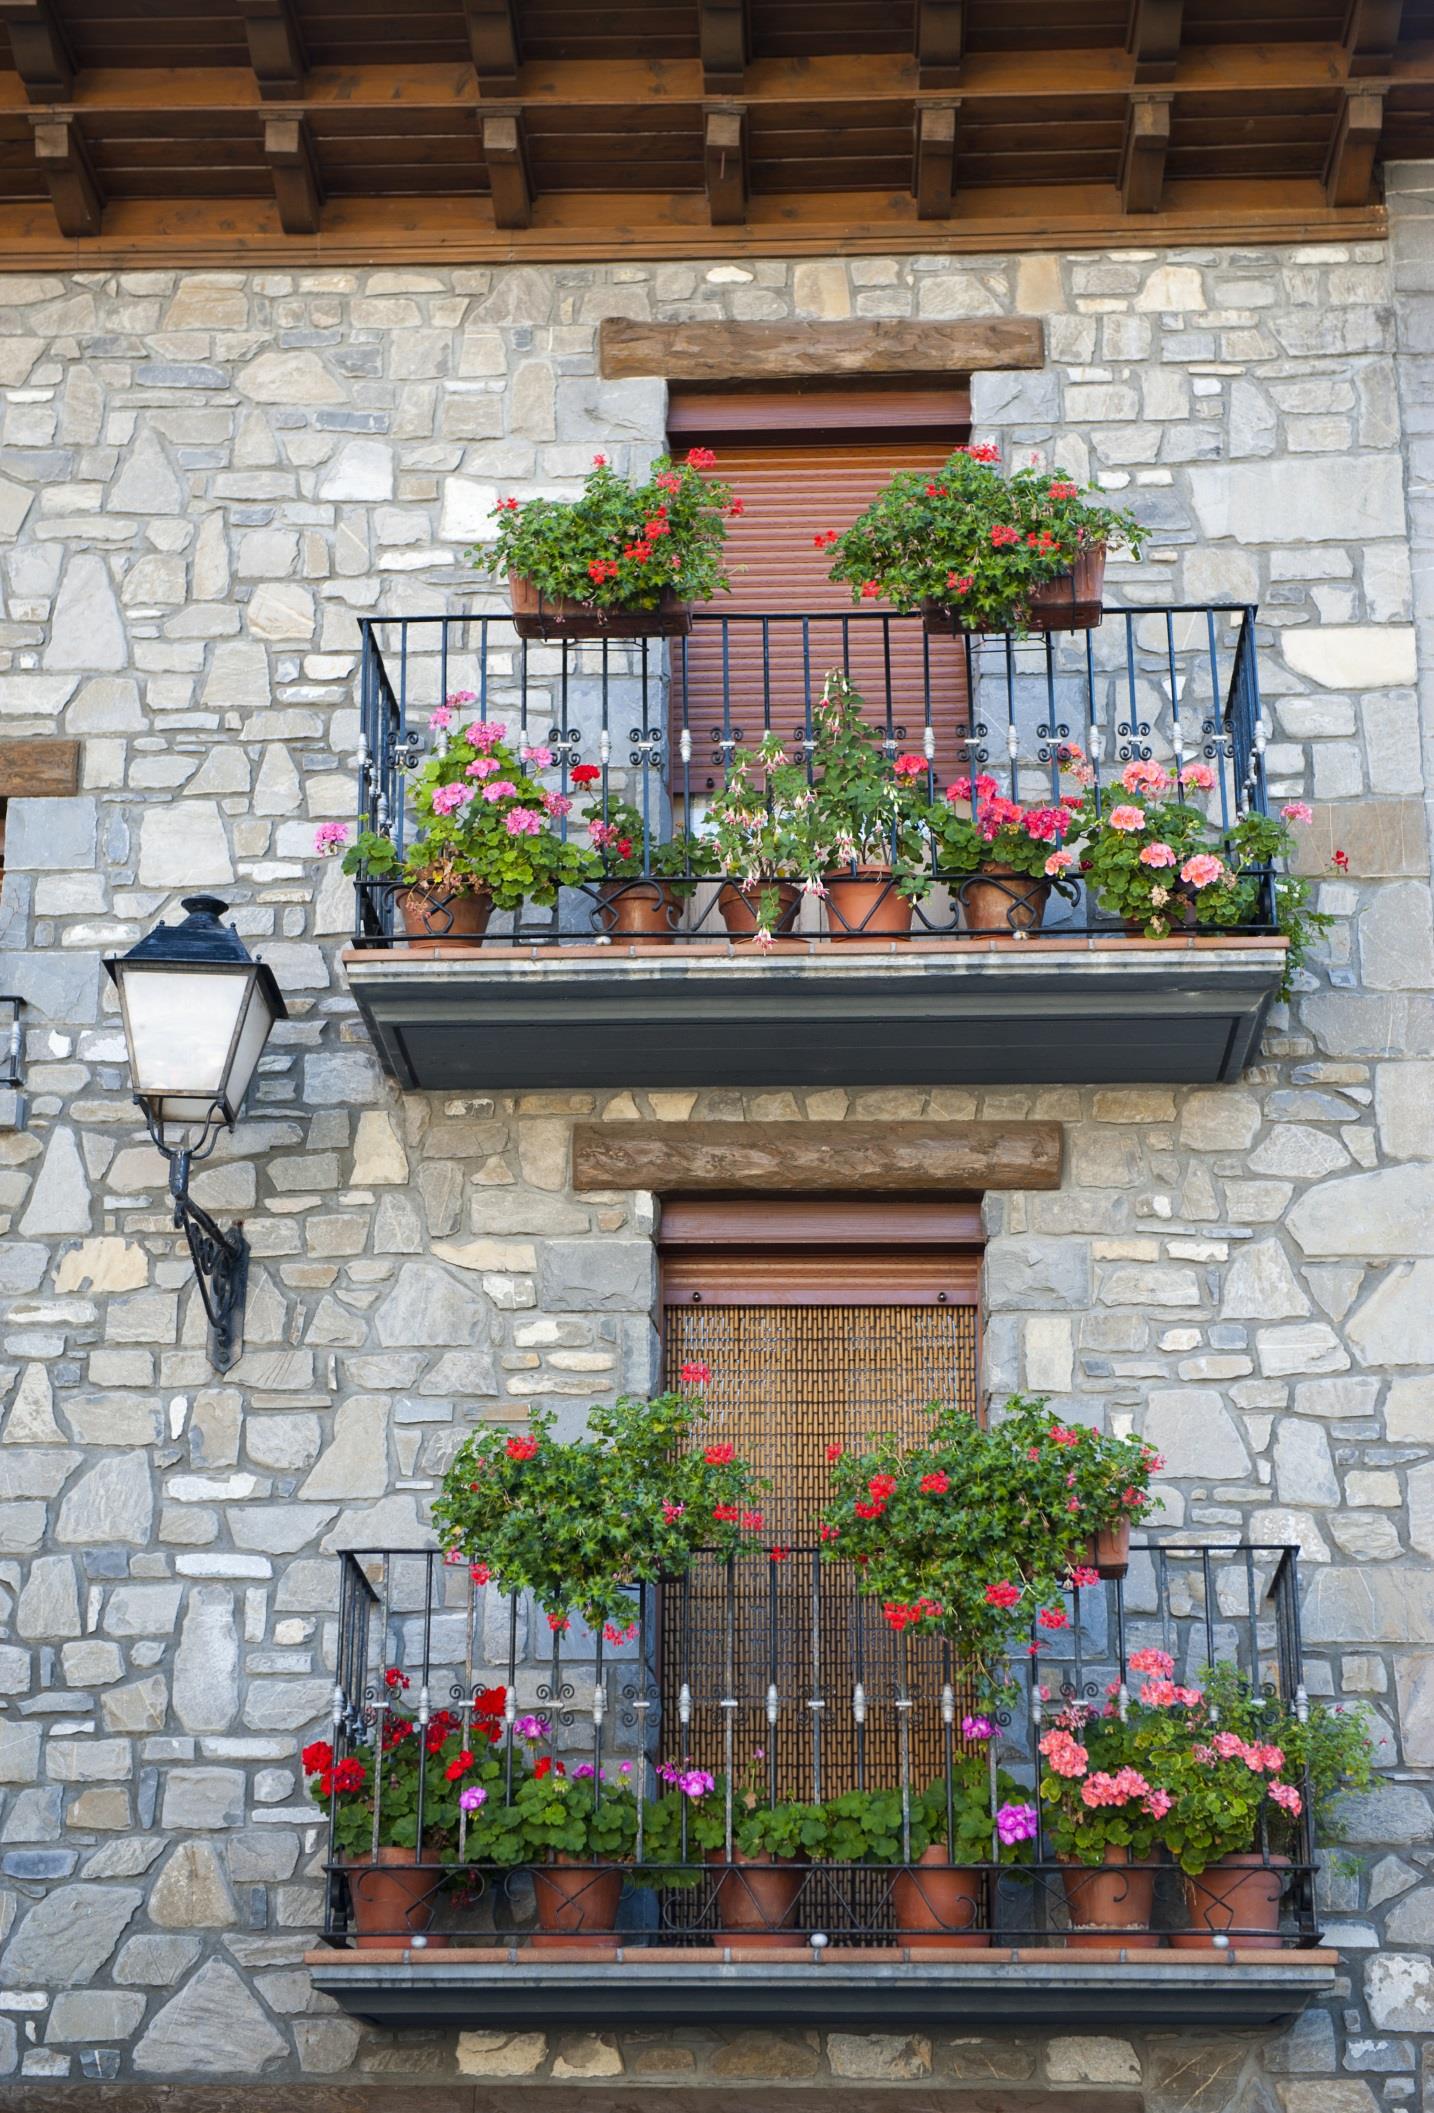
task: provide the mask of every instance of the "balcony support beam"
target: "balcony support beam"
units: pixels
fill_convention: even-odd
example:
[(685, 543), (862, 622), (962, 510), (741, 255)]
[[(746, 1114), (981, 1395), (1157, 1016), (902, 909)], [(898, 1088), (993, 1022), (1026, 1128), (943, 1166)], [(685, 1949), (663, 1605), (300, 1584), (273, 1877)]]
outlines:
[(1352, 77), (1386, 74), (1391, 64), (1400, 33), (1405, 0), (1350, 0), (1343, 38)]
[(532, 217), (532, 198), (521, 114), (517, 112), (485, 114), (481, 121), (482, 148), (488, 171), (494, 223), (499, 229), (519, 229), (529, 227)]
[(46, 183), (60, 233), (67, 238), (92, 238), (101, 234), (103, 202), (79, 125), (73, 118), (36, 118), (33, 122), (35, 154)]
[(1126, 43), (1134, 62), (1136, 84), (1156, 84), (1173, 80), (1179, 61), (1183, 22), (1184, 0), (1131, 0)]
[(1128, 107), (1120, 180), (1123, 208), (1126, 214), (1159, 212), (1163, 201), (1167, 153), (1170, 139), (1172, 95), (1168, 92), (1134, 93)]
[(1374, 188), (1374, 173), (1384, 118), (1384, 91), (1370, 88), (1350, 88), (1345, 94), (1326, 161), (1324, 181), (1329, 205), (1334, 208), (1365, 205), (1371, 201)]
[(965, 10), (963, 0), (917, 0), (915, 49), (920, 89), (924, 91), (955, 87), (960, 83), (964, 51)]
[(307, 59), (297, 20), (287, 0), (239, 0), (239, 11), (243, 19), (252, 70), (262, 100), (297, 100), (304, 95)]
[(30, 103), (48, 103), (67, 100), (73, 92), (75, 68), (63, 27), (49, 0), (0, 0), (0, 19), (8, 33), (13, 64)]
[(918, 217), (923, 220), (946, 219), (951, 216), (954, 194), (958, 113), (955, 104), (922, 106), (917, 113), (913, 181)]
[(514, 0), (463, 0), (469, 45), (480, 96), (500, 95), (511, 96), (516, 90), (522, 55), (521, 41)]
[(712, 225), (738, 225), (747, 218), (746, 115), (741, 107), (706, 111), (704, 125), (704, 171), (709, 217)]
[(750, 42), (747, 0), (702, 0), (699, 9), (699, 39), (704, 91), (709, 95), (733, 95), (741, 92), (750, 55)]
[(287, 234), (313, 235), (319, 232), (322, 202), (322, 192), (307, 124), (302, 116), (276, 116), (266, 119), (264, 131), (264, 154), (270, 168), (281, 225)]

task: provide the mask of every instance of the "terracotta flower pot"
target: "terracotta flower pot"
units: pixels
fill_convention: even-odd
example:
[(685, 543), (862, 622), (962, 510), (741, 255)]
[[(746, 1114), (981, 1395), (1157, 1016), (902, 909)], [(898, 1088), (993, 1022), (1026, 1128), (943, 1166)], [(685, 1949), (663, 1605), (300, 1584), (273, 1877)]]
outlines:
[(983, 867), (977, 877), (960, 885), (960, 897), (967, 930), (988, 937), (1022, 937), (1041, 928), (1052, 885), (1048, 879), (1018, 874), (1008, 866), (993, 863)]
[(673, 943), (681, 917), (681, 901), (671, 885), (655, 878), (609, 881), (600, 885), (598, 917), (603, 933), (617, 942), (642, 948)]
[(893, 1880), (891, 1898), (895, 1924), (901, 1943), (912, 1950), (945, 1951), (990, 1947), (991, 1941), (985, 1909), (985, 1875), (978, 1870), (950, 1864), (944, 1844), (928, 1846), (915, 1866), (902, 1869)]
[(358, 1948), (405, 1948), (418, 1936), (427, 1937), (429, 1949), (447, 1941), (428, 1937), (442, 1874), (433, 1867), (415, 1863), (412, 1850), (391, 1845), (378, 1848), (376, 1862), (368, 1858), (346, 1859), (345, 1866)]
[(1226, 1855), (1197, 1877), (1186, 1876), (1184, 1882), (1189, 1928), (1171, 1933), (1170, 1944), (1177, 1949), (1211, 1949), (1217, 1937), (1226, 1936), (1235, 1951), (1279, 1948), (1280, 1907), (1289, 1865), (1289, 1858), (1252, 1852)]
[(834, 943), (849, 941), (909, 939), (914, 910), (911, 899), (899, 893), (887, 868), (866, 867), (827, 876), (825, 881), (828, 897), (828, 938)]
[(1118, 1579), (1126, 1576), (1129, 1565), (1130, 1522), (1125, 1518), (1091, 1536), (1087, 1557), (1089, 1566), (1095, 1568), (1103, 1579)]
[(758, 929), (761, 900), (768, 888), (775, 888), (778, 898), (778, 908), (774, 929), (777, 935), (787, 934), (796, 920), (801, 892), (794, 883), (784, 881), (765, 883), (748, 889), (733, 881), (724, 881), (718, 891), (718, 907), (729, 934), (735, 938), (753, 939)]
[(520, 637), (533, 640), (592, 639), (610, 638), (624, 640), (685, 635), (692, 629), (691, 605), (680, 601), (671, 589), (665, 589), (657, 606), (649, 609), (602, 608), (567, 596), (549, 597), (525, 578), (509, 575), (513, 625)]
[(724, 1849), (708, 1853), (708, 1863), (725, 1868), (716, 1888), (716, 1902), (721, 1930), (745, 1947), (782, 1948), (804, 1944), (804, 1935), (792, 1927), (804, 1873), (788, 1866), (776, 1867), (769, 1852), (746, 1856), (735, 1850), (729, 1866)]
[(591, 1864), (557, 1854), (550, 1863), (531, 1867), (539, 1932), (530, 1940), (534, 1949), (557, 1949), (578, 1946), (615, 1949), (619, 1943), (616, 1926), (624, 1876), (621, 1866)]
[(1130, 1860), (1126, 1849), (1108, 1845), (1103, 1866), (1089, 1866), (1064, 1858), (1062, 1875), (1071, 1925), (1065, 1940), (1068, 1948), (1098, 1948), (1126, 1942), (1128, 1932), (1140, 1931), (1142, 1943), (1157, 1944), (1159, 1939), (1148, 1934), (1153, 1908), (1155, 1871), (1147, 1867), (1127, 1868)]
[[(1087, 630), (1097, 627), (1103, 619), (1103, 595), (1107, 553), (1104, 546), (1095, 546), (1077, 556), (1071, 571), (1031, 589), (1024, 626), (1034, 632)], [(923, 603), (923, 625), (928, 632), (968, 632), (992, 636), (1017, 627), (1013, 624), (964, 621), (962, 607), (929, 600)]]
[(492, 913), (492, 897), (486, 890), (447, 896), (418, 886), (397, 891), (396, 901), (405, 932), (412, 939), (429, 943), (438, 948), (451, 950), (472, 945), (483, 937)]

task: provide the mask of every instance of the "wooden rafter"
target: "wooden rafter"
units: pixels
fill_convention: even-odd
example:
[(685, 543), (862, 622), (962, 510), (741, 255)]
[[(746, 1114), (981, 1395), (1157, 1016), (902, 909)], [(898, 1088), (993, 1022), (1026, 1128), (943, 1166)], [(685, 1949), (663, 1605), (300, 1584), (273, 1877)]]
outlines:
[(289, 0), (238, 0), (247, 38), (253, 75), (262, 99), (296, 100), (305, 93), (306, 57), (300, 31)]
[(699, 42), (704, 92), (710, 95), (729, 95), (740, 92), (743, 86), (750, 53), (749, 25), (747, 0), (701, 0), (699, 7)]
[(75, 68), (61, 22), (49, 0), (0, 0), (0, 19), (8, 31), (12, 60), (30, 103), (50, 103), (67, 100), (72, 93)]
[(1183, 23), (1184, 0), (1131, 0), (1126, 43), (1135, 65), (1136, 84), (1162, 83), (1173, 79), (1179, 64)]
[(501, 229), (519, 229), (529, 227), (532, 217), (532, 189), (530, 184), (522, 118), (519, 112), (485, 113), (481, 120), (481, 142), (489, 177), (494, 223)]
[(1350, 0), (1343, 41), (1349, 56), (1349, 70), (1352, 77), (1386, 73), (1389, 69), (1399, 37), (1404, 9), (1403, 0)]
[(1158, 213), (1164, 198), (1166, 160), (1170, 141), (1172, 96), (1169, 92), (1143, 92), (1132, 95), (1128, 107), (1119, 181), (1125, 213)]
[(102, 200), (78, 122), (71, 117), (33, 118), (35, 154), (50, 194), (56, 220), (63, 235), (70, 238), (99, 236), (102, 222)]
[(1345, 93), (1327, 158), (1324, 177), (1328, 203), (1333, 207), (1353, 207), (1368, 204), (1373, 196), (1375, 166), (1384, 118), (1384, 96), (1381, 90), (1351, 88)]
[(704, 179), (710, 219), (713, 225), (735, 225), (745, 221), (747, 211), (746, 114), (740, 107), (706, 111), (704, 125)]
[(271, 171), (280, 221), (286, 234), (311, 235), (319, 232), (322, 203), (322, 189), (307, 122), (302, 116), (270, 116), (264, 122), (264, 155)]
[(956, 86), (961, 82), (964, 51), (965, 10), (963, 0), (915, 0), (915, 53), (921, 90), (938, 90)]
[(951, 215), (955, 184), (955, 164), (957, 129), (957, 105), (924, 105), (917, 111), (913, 180), (918, 217), (923, 220), (947, 219)]
[(516, 87), (522, 52), (515, 0), (463, 0), (469, 45), (481, 95), (512, 95)]

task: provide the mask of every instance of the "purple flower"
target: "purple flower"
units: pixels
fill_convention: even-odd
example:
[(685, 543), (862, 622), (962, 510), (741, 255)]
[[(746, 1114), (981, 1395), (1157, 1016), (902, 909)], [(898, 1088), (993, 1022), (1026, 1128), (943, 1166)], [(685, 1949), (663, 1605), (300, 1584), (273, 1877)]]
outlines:
[(462, 1810), (471, 1813), (482, 1807), (487, 1801), (488, 1792), (483, 1786), (476, 1784), (468, 1785), (460, 1794), (459, 1803)]
[(321, 855), (332, 856), (345, 844), (348, 834), (347, 824), (329, 821), (319, 824), (315, 834), (315, 848)]
[(517, 1717), (514, 1727), (517, 1737), (528, 1743), (538, 1743), (548, 1740), (551, 1735), (551, 1726), (546, 1718), (533, 1714)]
[(1038, 1818), (1036, 1807), (1029, 1805), (1007, 1804), (1000, 1808), (996, 1816), (996, 1826), (1000, 1841), (1008, 1847), (1035, 1838)]
[(688, 1798), (695, 1801), (713, 1791), (715, 1787), (715, 1780), (712, 1774), (706, 1771), (693, 1769), (685, 1772), (677, 1776), (677, 1788)]
[(997, 1725), (986, 1715), (966, 1715), (961, 1722), (962, 1737), (970, 1741), (981, 1741), (993, 1739), (997, 1736)]

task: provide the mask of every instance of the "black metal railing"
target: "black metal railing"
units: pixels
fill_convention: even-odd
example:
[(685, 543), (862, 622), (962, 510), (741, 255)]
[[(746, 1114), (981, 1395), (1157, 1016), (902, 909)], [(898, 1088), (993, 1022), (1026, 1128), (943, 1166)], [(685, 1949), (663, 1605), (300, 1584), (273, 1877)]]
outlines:
[[(736, 751), (777, 730), (791, 754), (810, 758), (814, 711), (828, 670), (840, 668), (855, 682), (888, 754), (921, 755), (931, 798), (958, 774), (988, 770), (1008, 796), (1030, 802), (1062, 792), (1062, 750), (1075, 743), (1087, 754), (1100, 798), (1131, 761), (1209, 765), (1214, 783), (1201, 797), (1219, 829), (1266, 807), (1266, 724), (1259, 692), (1255, 607), (1229, 603), (1111, 610), (1095, 631), (1027, 636), (928, 633), (921, 617), (855, 611), (838, 614), (695, 614), (691, 634), (675, 640), (529, 642), (503, 613), (363, 619), (357, 826), (390, 836), (401, 852), (413, 839), (405, 782), (433, 750), (428, 717), (453, 691), (471, 692), (473, 716), (506, 724), (511, 742), (545, 747), (554, 759), (544, 778), (554, 792), (572, 796), (574, 767), (594, 764), (601, 774), (558, 827), (587, 841), (578, 807), (626, 800), (642, 815), (646, 844), (643, 872), (563, 891), (556, 908), (495, 917), (473, 944), (586, 941), (612, 933), (623, 895), (655, 896), (651, 848), (695, 827)], [(933, 869), (910, 928), (913, 940), (1024, 934), (1030, 920), (1022, 891), (974, 895), (972, 877)], [(666, 937), (729, 943), (715, 882), (663, 864)], [(360, 873), (356, 883), (356, 944), (386, 946), (406, 938), (394, 906), (397, 882)], [(803, 940), (886, 934), (880, 898), (853, 921), (838, 905), (804, 905), (789, 929)], [(1076, 884), (1065, 882), (1044, 910), (1044, 931), (1072, 937), (1119, 931)], [(1273, 930), (1271, 878), (1264, 876), (1249, 933)]]
[[(724, 1562), (703, 1557), (685, 1580), (632, 1590), (630, 1627), (552, 1629), (526, 1598), (509, 1597), (433, 1552), (344, 1553), (331, 1733), (334, 1759), (362, 1755), (365, 1771), (362, 1841), (343, 1852), (330, 1819), (325, 1938), (345, 1945), (389, 1832), (383, 1811), (410, 1756), (386, 1743), (396, 1711), (413, 1717), (419, 1738), (446, 1711), (451, 1745), (497, 1759), (493, 1798), (508, 1801), (537, 1763), (589, 1778), (595, 1798), (618, 1782), (639, 1794), (638, 1840), (620, 1865), (586, 1867), (572, 1882), (593, 1901), (576, 1925), (586, 1941), (644, 1948), (772, 1943), (911, 1948), (910, 1917), (897, 1912), (902, 1885), (927, 1886), (911, 1845), (914, 1812), (937, 1810), (937, 1858), (969, 1872), (968, 1899), (954, 1911), (932, 1890), (924, 1943), (1179, 1945), (1193, 1923), (1204, 1946), (1314, 1944), (1316, 1850), (1308, 1782), (1300, 1815), (1273, 1849), (1263, 1820), (1256, 1848), (1281, 1911), (1277, 1929), (1247, 1923), (1210, 1877), (1189, 1881), (1163, 1858), (1117, 1875), (1117, 1892), (1152, 1870), (1155, 1887), (1129, 1912), (1083, 1918), (1040, 1816), (1041, 1739), (1071, 1704), (1124, 1711), (1143, 1683), (1131, 1657), (1161, 1650), (1188, 1684), (1210, 1667), (1236, 1666), (1255, 1693), (1305, 1718), (1296, 1549), (1284, 1545), (1153, 1543), (1132, 1549), (1127, 1576), (1068, 1589), (1066, 1627), (1034, 1626), (1002, 1708), (985, 1711), (995, 1736), (969, 1737), (970, 1695), (948, 1643), (891, 1631), (842, 1566), (801, 1547)], [(388, 1925), (365, 1913), (363, 1942), (422, 1948), (458, 1944), (543, 1946), (531, 1889), (542, 1870), (484, 1867), (454, 1793), (420, 1788), (411, 1849), (391, 1852), (422, 1878)], [(830, 1799), (861, 1789), (893, 1791), (902, 1817), (898, 1857), (879, 1863), (798, 1859), (781, 1908), (762, 1905), (759, 1883), (734, 1846), (740, 1803)], [(709, 1770), (723, 1808), (719, 1845), (698, 1846), (672, 1770)], [(972, 1756), (987, 1785), (989, 1849), (957, 1848), (956, 1782), (970, 1807)], [(1016, 1802), (1031, 1814), (1019, 1864), (1003, 1859), (1001, 1819)]]

